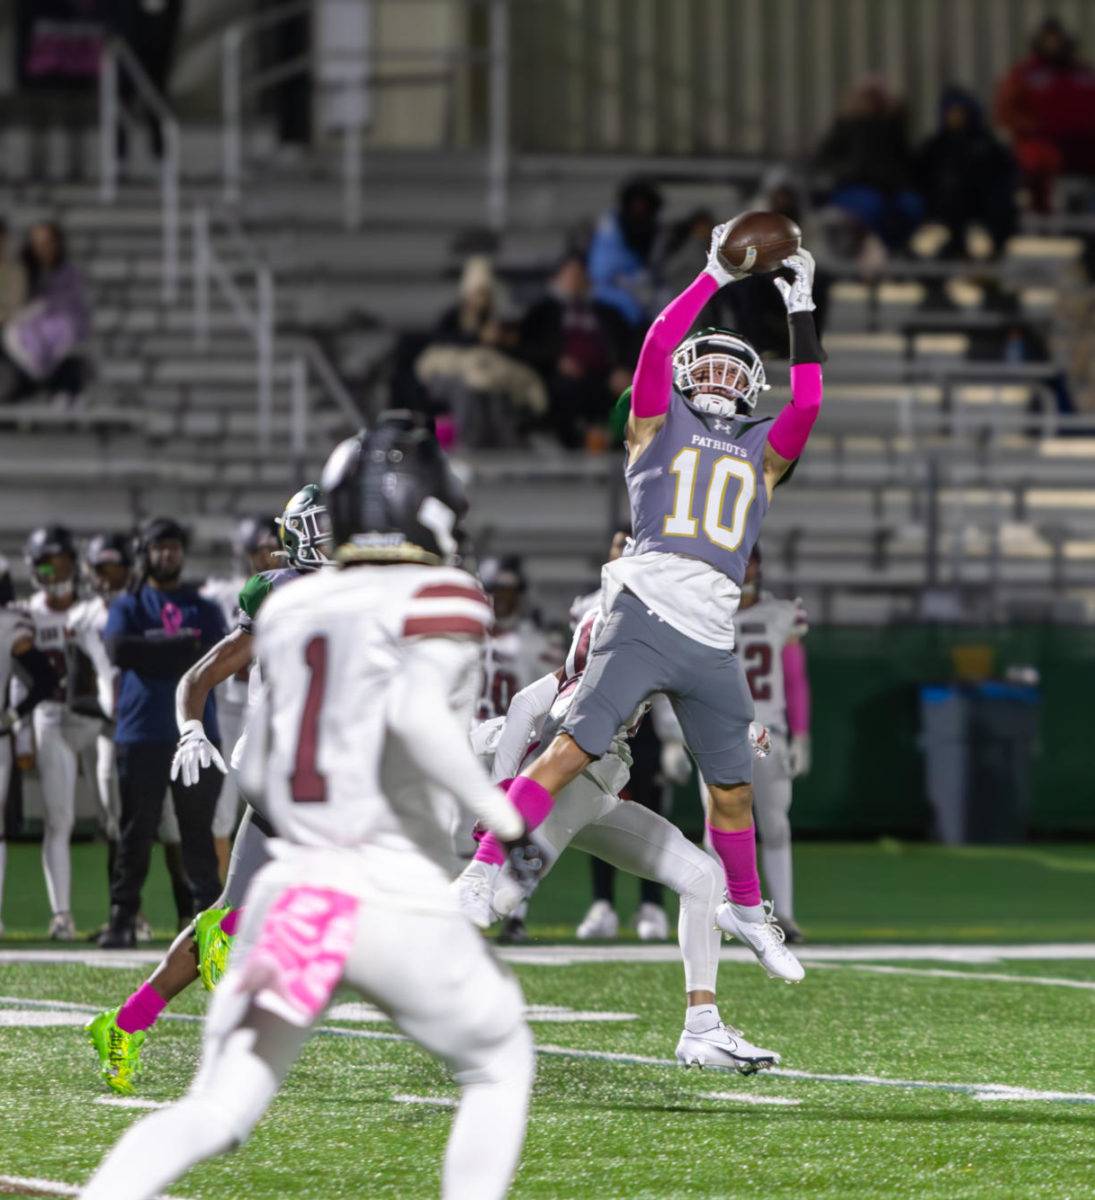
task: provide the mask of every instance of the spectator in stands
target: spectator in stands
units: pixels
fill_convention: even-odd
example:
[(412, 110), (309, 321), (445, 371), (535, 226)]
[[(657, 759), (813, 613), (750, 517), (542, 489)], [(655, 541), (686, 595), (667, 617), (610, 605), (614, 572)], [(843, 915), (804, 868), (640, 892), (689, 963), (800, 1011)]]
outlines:
[(636, 327), (644, 326), (651, 316), (654, 298), (654, 282), (651, 264), (659, 230), (659, 213), (662, 206), (662, 196), (652, 182), (642, 178), (636, 178), (626, 183), (619, 192), (617, 210), (603, 214), (591, 239), (588, 255), (588, 268), (595, 300), (614, 306), (630, 324)]
[(454, 422), (456, 435), (468, 446), (515, 445), (527, 425), (543, 418), (549, 408), (545, 386), (535, 371), (517, 357), (518, 333), (515, 321), (508, 319), (506, 296), (487, 257), (473, 255), (464, 265), (457, 303), (443, 314), (427, 347), (415, 361), (415, 373), (446, 420)]
[(981, 225), (991, 238), (996, 256), (1017, 226), (1015, 159), (986, 126), (982, 107), (973, 95), (961, 88), (950, 86), (943, 91), (940, 103), (940, 122), (937, 131), (923, 143), (916, 156), (916, 179), (925, 197), (928, 218), (946, 226), (949, 235), (938, 256), (948, 258), (966, 258), (966, 237), (970, 226)]
[(24, 304), (27, 290), (26, 273), (21, 262), (9, 253), (9, 230), (7, 221), (0, 217), (0, 325), (8, 321)]
[(1080, 58), (1075, 40), (1055, 17), (1044, 21), (1032, 38), (1029, 56), (1016, 64), (1000, 82), (995, 99), (995, 119), (1011, 136), (1016, 157), (1030, 192), (1032, 208), (1040, 212), (1049, 212), (1053, 180), (1062, 172), (1086, 175), (1095, 174), (1095, 67)]
[(530, 308), (520, 325), (520, 342), (524, 358), (537, 370), (546, 383), (549, 399), (548, 423), (564, 445), (574, 448), (582, 444), (586, 429), (605, 425), (614, 400), (630, 383), (635, 360), (634, 334), (617, 309), (593, 298), (583, 255), (570, 253), (561, 261), (549, 282), (547, 294)]
[[(162, 96), (167, 97), (171, 69), (184, 7), (184, 0), (114, 0), (113, 9), (114, 32), (128, 44), (156, 91)], [(157, 113), (142, 101), (128, 72), (123, 71), (118, 82), (123, 103), (135, 116), (142, 117), (147, 124), (151, 149), (157, 158), (162, 157), (164, 146), (161, 126)], [(120, 120), (118, 130), (119, 157), (124, 161), (127, 156), (128, 144), (125, 121)]]
[(907, 132), (907, 115), (904, 103), (889, 94), (881, 80), (867, 79), (850, 95), (840, 115), (822, 141), (815, 156), (815, 168), (830, 178), (829, 203), (853, 215), (863, 226), (877, 234), (890, 249), (901, 250), (922, 218), (923, 202), (913, 187), (913, 160)]
[(49, 221), (33, 224), (21, 255), (28, 286), (28, 301), (3, 326), (3, 345), (8, 377), (0, 382), (0, 399), (18, 399), (38, 389), (75, 397), (83, 388), (83, 366), (76, 352), (91, 330), (91, 319), (82, 273), (68, 258), (64, 233), (58, 223)]

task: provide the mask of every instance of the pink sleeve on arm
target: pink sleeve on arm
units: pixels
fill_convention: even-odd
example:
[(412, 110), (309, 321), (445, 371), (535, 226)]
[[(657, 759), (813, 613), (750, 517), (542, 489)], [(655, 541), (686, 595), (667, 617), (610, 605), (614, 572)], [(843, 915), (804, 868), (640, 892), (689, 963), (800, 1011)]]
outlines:
[(772, 426), (767, 439), (775, 452), (785, 459), (793, 461), (801, 455), (820, 410), (822, 401), (822, 372), (819, 363), (802, 363), (791, 366), (791, 402), (782, 409)]
[(662, 415), (668, 410), (672, 383), (672, 353), (707, 302), (718, 289), (718, 282), (704, 271), (684, 291), (672, 300), (650, 326), (643, 343), (633, 380), (631, 406), (634, 416), (641, 419)]
[(810, 718), (811, 698), (806, 666), (805, 649), (801, 642), (788, 642), (783, 648), (781, 655), (786, 699), (786, 708), (789, 732), (793, 735), (808, 734), (810, 729)]

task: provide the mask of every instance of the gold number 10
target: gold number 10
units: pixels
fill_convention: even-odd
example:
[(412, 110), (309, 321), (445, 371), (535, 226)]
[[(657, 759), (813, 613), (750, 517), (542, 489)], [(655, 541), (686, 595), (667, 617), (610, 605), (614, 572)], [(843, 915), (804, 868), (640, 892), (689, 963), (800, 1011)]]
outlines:
[[(703, 508), (702, 529), (712, 543), (728, 551), (736, 550), (743, 540), (749, 512), (757, 493), (756, 473), (750, 461), (725, 455), (714, 462)], [(664, 535), (691, 538), (698, 537), (699, 522), (692, 514), (700, 451), (694, 448), (682, 448), (671, 462), (670, 471), (676, 477), (676, 487), (672, 512), (665, 519), (663, 529)], [(729, 483), (733, 478), (739, 485), (729, 526), (723, 525), (720, 520)]]

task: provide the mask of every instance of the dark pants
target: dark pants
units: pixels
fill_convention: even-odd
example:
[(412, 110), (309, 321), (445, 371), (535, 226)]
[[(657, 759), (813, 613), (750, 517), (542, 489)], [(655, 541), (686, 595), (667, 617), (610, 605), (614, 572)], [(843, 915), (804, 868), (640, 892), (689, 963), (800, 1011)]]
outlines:
[[(660, 772), (660, 754), (661, 746), (649, 717), (645, 717), (630, 742), (633, 758), (630, 783), (623, 796), (661, 814), (663, 799), (663, 790)], [(593, 892), (595, 900), (604, 900), (613, 906), (616, 867), (593, 856), (591, 860)], [(663, 906), (663, 885), (651, 880), (640, 879), (640, 902)]]
[[(124, 920), (133, 920), (139, 911), (142, 889), (148, 873), (152, 846), (156, 839), (176, 744), (165, 742), (118, 743), (116, 760), (121, 804), (120, 834), (111, 886), (111, 905)], [(208, 908), (222, 891), (212, 833), (212, 821), (223, 778), (214, 767), (203, 771), (197, 785), (184, 788), (180, 782), (170, 784), (180, 832), (183, 863), (190, 886), (194, 912)]]

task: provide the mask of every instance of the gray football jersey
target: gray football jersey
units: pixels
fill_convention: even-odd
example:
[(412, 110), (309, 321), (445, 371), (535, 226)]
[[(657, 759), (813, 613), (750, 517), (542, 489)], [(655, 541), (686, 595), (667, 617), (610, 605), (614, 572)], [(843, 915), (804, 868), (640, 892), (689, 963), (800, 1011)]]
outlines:
[(678, 392), (673, 393), (666, 420), (640, 458), (626, 469), (636, 555), (653, 550), (702, 559), (740, 586), (769, 503), (763, 475), (763, 454), (772, 419), (723, 418), (696, 413)]

